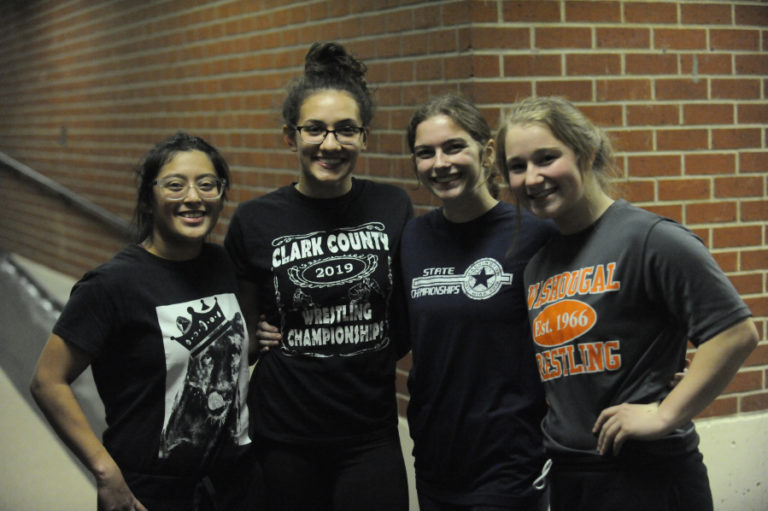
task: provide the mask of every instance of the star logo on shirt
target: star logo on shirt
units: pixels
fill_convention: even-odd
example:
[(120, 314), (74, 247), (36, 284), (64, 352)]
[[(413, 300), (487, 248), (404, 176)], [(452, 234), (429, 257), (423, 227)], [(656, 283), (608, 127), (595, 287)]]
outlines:
[(481, 272), (475, 274), (471, 276), (475, 281), (473, 288), (476, 288), (481, 285), (488, 289), (488, 282), (491, 277), (493, 277), (493, 274), (488, 273), (486, 267), (483, 267)]
[(492, 258), (481, 258), (476, 261), (467, 268), (464, 275), (462, 285), (463, 292), (470, 298), (477, 300), (484, 300), (492, 297), (500, 290), (503, 285), (511, 285), (513, 277), (512, 273), (506, 273), (500, 263), (496, 260)]

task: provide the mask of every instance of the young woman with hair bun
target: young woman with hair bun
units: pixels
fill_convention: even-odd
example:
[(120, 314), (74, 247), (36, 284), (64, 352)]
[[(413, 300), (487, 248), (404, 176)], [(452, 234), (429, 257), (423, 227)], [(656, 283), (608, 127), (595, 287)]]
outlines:
[(304, 76), (290, 84), (283, 106), (283, 140), (297, 156), (299, 171), (297, 182), (241, 204), (232, 217), (225, 244), (238, 269), (243, 303), (254, 329), (252, 352), (258, 359), (248, 391), (252, 432), (257, 441), (265, 475), (270, 510), (367, 510), (396, 511), (408, 508), (407, 482), (397, 428), (395, 389), (395, 363), (408, 350), (401, 318), (402, 301), (397, 263), (402, 230), (413, 213), (406, 191), (394, 186), (352, 177), (359, 157), (366, 147), (373, 111), (371, 94), (365, 80), (366, 67), (337, 43), (314, 43), (306, 56)]

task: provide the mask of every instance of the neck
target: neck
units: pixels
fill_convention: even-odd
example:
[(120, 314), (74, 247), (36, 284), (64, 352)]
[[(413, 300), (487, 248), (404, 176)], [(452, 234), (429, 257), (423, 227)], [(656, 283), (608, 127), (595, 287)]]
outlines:
[(458, 199), (451, 201), (444, 201), (443, 206), (443, 214), (446, 219), (455, 223), (465, 223), (480, 217), (498, 204), (499, 200), (495, 199), (486, 188), (481, 194), (464, 200)]
[(202, 241), (186, 244), (167, 243), (159, 239), (148, 238), (139, 244), (143, 248), (152, 254), (163, 259), (178, 261), (190, 260), (196, 258), (201, 252), (203, 243)]
[(324, 199), (341, 197), (347, 193), (352, 189), (352, 180), (350, 179), (329, 184), (325, 183), (318, 183), (310, 184), (305, 180), (300, 178), (295, 186), (296, 190), (307, 197), (314, 198)]
[(596, 222), (615, 201), (600, 190), (596, 196), (589, 196), (584, 198), (584, 203), (579, 212), (574, 214), (568, 215), (564, 218), (555, 219), (557, 226), (561, 233), (566, 234), (574, 234), (587, 228)]

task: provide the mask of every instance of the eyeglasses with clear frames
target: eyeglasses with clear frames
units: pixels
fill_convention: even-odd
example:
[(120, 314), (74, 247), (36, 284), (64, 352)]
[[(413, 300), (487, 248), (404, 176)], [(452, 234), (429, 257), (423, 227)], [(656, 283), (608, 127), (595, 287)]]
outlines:
[(325, 126), (317, 124), (312, 125), (297, 126), (295, 127), (303, 141), (308, 144), (322, 144), (329, 133), (334, 135), (339, 144), (346, 145), (355, 145), (359, 140), (361, 133), (365, 131), (365, 128), (352, 125), (341, 126), (334, 129), (330, 129)]
[(226, 186), (226, 180), (217, 177), (209, 176), (205, 176), (198, 179), (191, 183), (187, 180), (176, 176), (170, 176), (163, 179), (154, 181), (152, 185), (160, 187), (163, 195), (167, 200), (182, 200), (188, 195), (191, 185), (195, 188), (197, 194), (202, 200), (211, 201), (217, 200), (221, 197)]

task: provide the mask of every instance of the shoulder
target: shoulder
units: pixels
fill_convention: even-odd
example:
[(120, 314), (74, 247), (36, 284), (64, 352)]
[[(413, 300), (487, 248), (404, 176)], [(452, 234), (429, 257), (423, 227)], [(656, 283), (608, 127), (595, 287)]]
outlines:
[(404, 236), (412, 233), (434, 228), (435, 222), (441, 218), (442, 214), (439, 208), (435, 208), (421, 215), (411, 218), (406, 224), (404, 232)]
[(630, 203), (620, 198), (608, 209), (604, 215), (604, 223), (612, 225), (619, 224), (623, 226), (631, 222), (633, 229), (623, 229), (623, 230), (636, 232), (645, 229), (649, 229), (660, 222), (667, 221), (672, 222), (672, 220), (641, 208)]
[(396, 200), (410, 203), (410, 199), (407, 193), (402, 187), (387, 183), (378, 182), (367, 179), (354, 179), (355, 186), (359, 186), (361, 191), (361, 196), (375, 196), (392, 200)]
[(119, 293), (132, 286), (136, 279), (146, 274), (147, 267), (151, 266), (150, 262), (143, 249), (135, 245), (131, 245), (118, 252), (112, 259), (86, 272), (80, 280), (74, 285), (72, 293), (78, 292), (95, 293), (93, 292)]
[(249, 214), (278, 205), (287, 203), (292, 201), (292, 185), (287, 185), (257, 197), (243, 201), (237, 205), (234, 216)]

